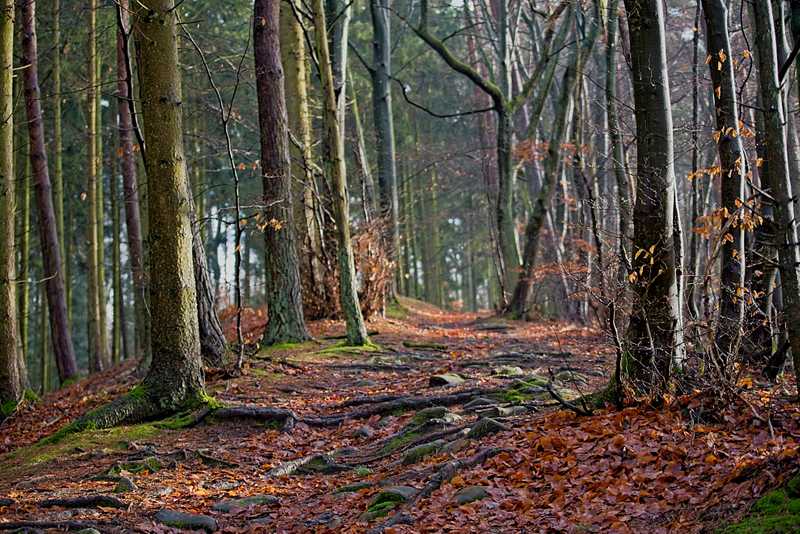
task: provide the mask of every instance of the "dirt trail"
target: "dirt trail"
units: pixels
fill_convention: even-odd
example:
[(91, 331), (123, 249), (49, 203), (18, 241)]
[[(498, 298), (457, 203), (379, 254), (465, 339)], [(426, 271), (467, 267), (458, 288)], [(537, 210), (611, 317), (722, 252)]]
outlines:
[[(761, 490), (793, 455), (796, 425), (789, 416), (772, 420), (774, 436), (762, 436), (762, 451), (750, 451), (753, 427), (732, 419), (714, 426), (691, 423), (680, 410), (656, 412), (634, 408), (582, 418), (561, 409), (547, 388), (569, 398), (605, 385), (613, 357), (598, 331), (563, 323), (516, 323), (469, 314), (447, 313), (413, 302), (404, 302), (410, 310), (406, 317), (371, 322), (375, 350), (357, 350), (341, 345), (341, 325), (328, 321), (311, 325), (317, 342), (262, 351), (254, 356), (246, 375), (235, 379), (209, 376), (208, 391), (227, 406), (259, 406), (293, 414), (292, 420), (211, 417), (192, 427), (173, 429), (148, 424), (108, 431), (91, 431), (48, 446), (29, 445), (89, 409), (130, 388), (135, 381), (130, 364), (78, 384), (32, 406), (0, 428), (0, 450), (12, 451), (0, 458), (0, 529), (12, 522), (36, 521), (76, 529), (92, 525), (102, 532), (163, 532), (183, 512), (186, 525), (226, 531), (301, 532), (508, 532), (574, 529), (636, 531), (645, 525), (652, 530), (699, 530), (703, 524), (731, 514), (732, 507)], [(122, 508), (110, 500), (85, 501), (95, 496), (115, 496)], [(746, 476), (741, 473), (746, 458), (753, 464)]]

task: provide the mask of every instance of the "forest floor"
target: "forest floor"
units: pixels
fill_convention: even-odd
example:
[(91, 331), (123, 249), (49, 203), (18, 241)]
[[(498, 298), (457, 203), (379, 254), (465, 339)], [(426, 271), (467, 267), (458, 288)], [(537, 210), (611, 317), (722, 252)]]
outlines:
[[(555, 402), (549, 388), (568, 398), (605, 386), (613, 367), (614, 355), (601, 331), (560, 322), (516, 323), (475, 314), (443, 312), (421, 303), (403, 301), (407, 312), (369, 323), (375, 349), (355, 350), (330, 337), (343, 333), (340, 322), (315, 322), (310, 326), (317, 341), (255, 353), (243, 377), (207, 376), (208, 392), (227, 406), (248, 405), (290, 409), (298, 418), (293, 428), (265, 421), (209, 418), (182, 429), (179, 420), (105, 430), (90, 430), (50, 444), (39, 441), (81, 414), (129, 390), (136, 382), (131, 361), (30, 403), (0, 427), (0, 531), (23, 526), (79, 530), (91, 526), (102, 532), (170, 532), (170, 511), (188, 514), (186, 524), (229, 532), (683, 532), (712, 531), (744, 516), (758, 496), (788, 480), (797, 471), (800, 412), (792, 400), (793, 383), (772, 385), (750, 376), (742, 380), (740, 400), (728, 407), (711, 406), (700, 394), (671, 399), (664, 407), (633, 406), (581, 416)], [(250, 309), (245, 320), (252, 338), (263, 326), (263, 317)], [(431, 378), (450, 373), (465, 379), (458, 385), (436, 385), (454, 377)], [(343, 413), (340, 424), (329, 416)]]

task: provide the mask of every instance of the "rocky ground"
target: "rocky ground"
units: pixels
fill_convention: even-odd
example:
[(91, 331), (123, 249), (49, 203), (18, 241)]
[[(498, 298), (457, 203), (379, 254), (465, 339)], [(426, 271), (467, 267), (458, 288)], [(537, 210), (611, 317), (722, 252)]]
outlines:
[[(0, 428), (0, 530), (95, 529), (100, 532), (170, 532), (177, 528), (229, 532), (674, 532), (712, 531), (745, 515), (757, 496), (787, 480), (797, 467), (798, 410), (791, 401), (792, 384), (769, 385), (752, 378), (743, 379), (737, 403), (714, 407), (700, 394), (671, 399), (660, 409), (636, 406), (587, 414), (576, 397), (604, 386), (613, 367), (613, 351), (600, 331), (563, 323), (520, 323), (471, 314), (445, 313), (419, 303), (404, 301), (405, 310), (369, 324), (375, 347), (356, 349), (342, 345), (340, 323), (313, 323), (314, 342), (258, 351), (243, 377), (208, 376), (208, 391), (225, 406), (216, 412), (186, 414), (163, 421), (109, 430), (90, 430), (53, 443), (39, 441), (79, 415), (129, 390), (137, 382), (130, 362), (33, 402)], [(251, 337), (263, 327), (254, 311), (247, 320)]]

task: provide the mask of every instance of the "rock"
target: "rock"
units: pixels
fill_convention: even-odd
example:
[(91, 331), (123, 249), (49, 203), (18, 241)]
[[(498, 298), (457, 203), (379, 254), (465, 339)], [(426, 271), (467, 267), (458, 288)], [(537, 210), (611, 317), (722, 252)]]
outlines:
[(445, 417), (449, 410), (445, 407), (439, 406), (434, 406), (432, 407), (424, 408), (416, 413), (412, 419), (412, 423), (416, 425), (420, 425), (432, 419), (441, 419)]
[(353, 384), (354, 387), (373, 387), (378, 385), (378, 383), (372, 380), (367, 379), (363, 379), (355, 382)]
[(557, 381), (568, 384), (579, 383), (584, 385), (588, 383), (588, 380), (586, 376), (580, 373), (573, 371), (568, 370), (564, 370), (557, 373), (554, 378)]
[(371, 502), (368, 508), (359, 518), (363, 521), (370, 521), (379, 517), (385, 516), (391, 510), (400, 503), (410, 499), (418, 492), (415, 488), (407, 486), (393, 486), (386, 488), (375, 496)]
[(482, 410), (477, 411), (482, 417), (497, 418), (501, 418), (524, 414), (527, 413), (527, 409), (522, 406), (495, 406)]
[(316, 455), (307, 462), (297, 468), (294, 474), (302, 475), (325, 474), (332, 474), (344, 471), (351, 470), (349, 466), (336, 463), (330, 455), (324, 454)]
[(363, 425), (354, 431), (353, 436), (359, 438), (372, 438), (375, 433), (374, 429), (367, 425)]
[(327, 511), (312, 519), (304, 521), (307, 527), (324, 526), (328, 529), (336, 530), (341, 526), (342, 522), (341, 518), (329, 511)]
[(122, 476), (124, 477), (120, 477), (114, 490), (115, 493), (125, 493), (138, 490), (138, 488), (134, 482), (130, 478)]
[(215, 532), (218, 528), (216, 521), (211, 516), (191, 514), (165, 509), (161, 509), (154, 517), (157, 522), (170, 527), (185, 529), (192, 529), (197, 530), (202, 529), (208, 532)]
[(475, 397), (463, 406), (464, 411), (470, 412), (474, 411), (478, 408), (498, 405), (498, 401), (482, 397)]
[(350, 493), (354, 493), (368, 488), (372, 486), (372, 484), (368, 482), (357, 482), (355, 483), (349, 484), (336, 489), (334, 492), (335, 494)]
[(465, 382), (465, 379), (459, 375), (455, 373), (446, 373), (444, 374), (434, 375), (430, 377), (429, 382), (429, 386), (456, 386), (461, 384)]
[(477, 421), (468, 432), (467, 437), (471, 439), (479, 439), (498, 432), (509, 430), (508, 427), (491, 418), (485, 417)]
[(493, 369), (492, 374), (496, 376), (507, 377), (519, 377), (524, 375), (524, 371), (521, 367), (505, 365)]
[(446, 442), (440, 439), (435, 441), (418, 445), (407, 451), (402, 461), (403, 465), (409, 465), (417, 463), (426, 457), (436, 453), (444, 446)]
[(241, 498), (227, 499), (215, 503), (212, 507), (213, 511), (228, 513), (237, 509), (247, 508), (251, 506), (255, 506), (279, 503), (279, 499), (272, 495), (265, 494), (263, 495), (255, 495)]
[(489, 495), (485, 488), (481, 486), (467, 486), (462, 488), (455, 494), (454, 499), (458, 505), (462, 505), (489, 497)]

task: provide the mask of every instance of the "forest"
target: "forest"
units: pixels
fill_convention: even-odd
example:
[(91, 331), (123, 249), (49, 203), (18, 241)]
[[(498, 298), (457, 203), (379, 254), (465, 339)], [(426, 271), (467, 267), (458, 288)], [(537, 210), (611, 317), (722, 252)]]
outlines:
[(800, 200), (800, 0), (28, 0), (0, 0), (0, 532), (310, 532), (390, 534), (431, 532), (800, 533), (800, 232), (795, 216)]

